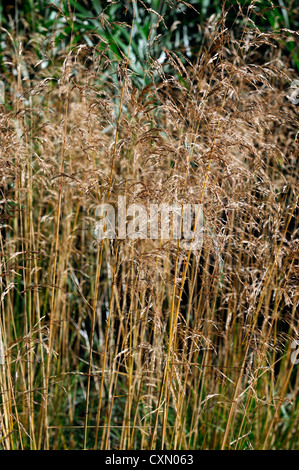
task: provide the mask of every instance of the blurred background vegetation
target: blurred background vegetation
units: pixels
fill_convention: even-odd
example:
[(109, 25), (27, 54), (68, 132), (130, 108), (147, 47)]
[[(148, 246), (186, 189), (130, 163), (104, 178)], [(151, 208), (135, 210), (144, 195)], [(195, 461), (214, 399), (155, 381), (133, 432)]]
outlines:
[[(195, 61), (203, 42), (202, 27), (208, 18), (220, 16), (222, 8), (227, 8), (226, 26), (237, 36), (244, 21), (249, 22), (246, 18), (250, 16), (253, 28), (259, 28), (262, 33), (284, 31), (284, 39), (279, 44), (284, 60), (289, 60), (293, 69), (299, 70), (298, 42), (290, 31), (297, 31), (299, 23), (299, 5), (295, 0), (256, 1), (252, 3), (248, 0), (233, 0), (224, 2), (217, 0), (205, 0), (173, 1), (146, 0), (135, 2), (135, 17), (130, 56), (130, 67), (134, 76), (134, 81), (143, 86), (152, 81), (148, 74), (151, 57), (163, 63), (166, 57), (163, 48), (169, 49), (179, 55), (182, 61)], [(132, 1), (72, 0), (55, 0), (51, 2), (40, 0), (10, 0), (0, 5), (1, 42), (0, 40), (1, 68), (5, 71), (5, 50), (7, 46), (7, 30), (11, 33), (14, 39), (22, 37), (22, 48), (32, 48), (42, 62), (41, 67), (46, 68), (52, 60), (69, 47), (77, 46), (81, 44), (104, 49), (115, 67), (126, 54), (131, 30), (123, 24), (132, 24), (133, 14)], [(107, 74), (112, 72), (109, 67)]]

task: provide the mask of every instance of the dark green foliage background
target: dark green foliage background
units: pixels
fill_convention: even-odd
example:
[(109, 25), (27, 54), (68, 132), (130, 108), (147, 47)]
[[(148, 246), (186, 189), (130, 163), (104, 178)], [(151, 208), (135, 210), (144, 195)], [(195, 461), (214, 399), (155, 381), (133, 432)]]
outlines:
[[(252, 4), (251, 0), (230, 1), (206, 0), (191, 0), (187, 3), (178, 1), (143, 0), (135, 2), (136, 10), (136, 17), (131, 50), (131, 67), (142, 85), (148, 81), (145, 77), (146, 64), (150, 56), (157, 58), (161, 55), (162, 46), (191, 60), (195, 59), (202, 42), (201, 28), (212, 15), (220, 15), (224, 4), (228, 12), (225, 26), (237, 35), (241, 24), (249, 12), (256, 27), (265, 32), (274, 31), (281, 29), (298, 30), (299, 20), (299, 7), (297, 2), (293, 0), (256, 1), (253, 8), (248, 7)], [(110, 2), (98, 0), (54, 0), (50, 2), (39, 0), (11, 0), (0, 4), (0, 25), (14, 35), (23, 35), (25, 42), (34, 38), (42, 39), (44, 48), (52, 49), (54, 56), (71, 45), (86, 44), (90, 46), (99, 46), (99, 36), (109, 43), (109, 54), (111, 59), (121, 60), (122, 55), (127, 53), (130, 30), (121, 23), (132, 24), (132, 3), (125, 0)], [(298, 47), (288, 32), (289, 37), (281, 45), (285, 59), (290, 57), (292, 67), (299, 70), (299, 62)], [(37, 46), (37, 41), (32, 41), (31, 45), (40, 58), (44, 57), (41, 48)], [(0, 49), (1, 57), (5, 51), (5, 33), (2, 29)], [(163, 17), (163, 21), (155, 14), (153, 10)]]

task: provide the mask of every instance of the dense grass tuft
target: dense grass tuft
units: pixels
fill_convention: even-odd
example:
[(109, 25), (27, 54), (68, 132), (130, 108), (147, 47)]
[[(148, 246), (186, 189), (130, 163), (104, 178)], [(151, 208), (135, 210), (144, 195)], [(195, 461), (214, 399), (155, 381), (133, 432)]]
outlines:
[[(289, 98), (296, 77), (291, 56), (282, 54), (284, 44), (297, 36), (287, 29), (262, 31), (252, 22), (253, 6), (238, 13), (241, 20), (227, 29), (227, 11), (212, 16), (200, 27), (201, 45), (193, 56), (165, 47), (155, 57), (148, 48), (143, 71), (131, 62), (135, 30), (139, 25), (134, 2), (129, 26), (117, 24), (126, 31), (126, 48), (118, 57), (113, 53), (115, 45), (98, 35), (96, 44), (71, 41), (58, 51), (54, 38), (43, 45), (38, 32), (23, 42), (16, 31), (2, 31), (6, 46), (2, 61), (5, 101), (0, 110), (0, 224), (0, 309), (0, 448), (5, 449), (295, 449), (298, 445), (298, 366), (294, 358), (294, 340), (298, 339), (298, 108)], [(117, 203), (117, 197), (126, 195), (127, 203), (177, 203), (202, 204), (204, 217), (203, 245), (199, 252), (186, 251), (176, 240), (95, 240), (95, 209), (101, 202)]]

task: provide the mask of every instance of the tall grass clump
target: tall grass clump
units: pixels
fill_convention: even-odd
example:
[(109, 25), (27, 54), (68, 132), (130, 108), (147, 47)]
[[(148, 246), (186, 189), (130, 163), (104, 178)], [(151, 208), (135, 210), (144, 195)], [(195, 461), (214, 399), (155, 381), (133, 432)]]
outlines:
[[(271, 2), (252, 2), (236, 8), (233, 22), (229, 3), (197, 25), (198, 45), (193, 52), (191, 43), (163, 43), (162, 31), (175, 32), (179, 25), (168, 21), (179, 8), (196, 10), (196, 3), (172, 2), (156, 12), (146, 1), (117, 4), (120, 17), (112, 17), (109, 5), (84, 20), (73, 1), (50, 5), (51, 28), (32, 28), (30, 35), (13, 21), (1, 29), (1, 79), (5, 85), (5, 101), (0, 108), (0, 258), (0, 448), (5, 449), (292, 449), (298, 448), (298, 366), (294, 356), (298, 330), (298, 113), (291, 86), (296, 79), (294, 54), (283, 53), (287, 44), (298, 42), (298, 33), (283, 25), (261, 29), (255, 20), (275, 8)], [(201, 204), (203, 209), (203, 242), (199, 252), (186, 251), (178, 240), (120, 239), (98, 241), (95, 236), (96, 208), (101, 203), (117, 204), (118, 196), (125, 196), (128, 204)], [(78, 40), (75, 25), (78, 17), (91, 25)], [(148, 18), (144, 31), (140, 18)], [(143, 51), (138, 57), (138, 43)]]

